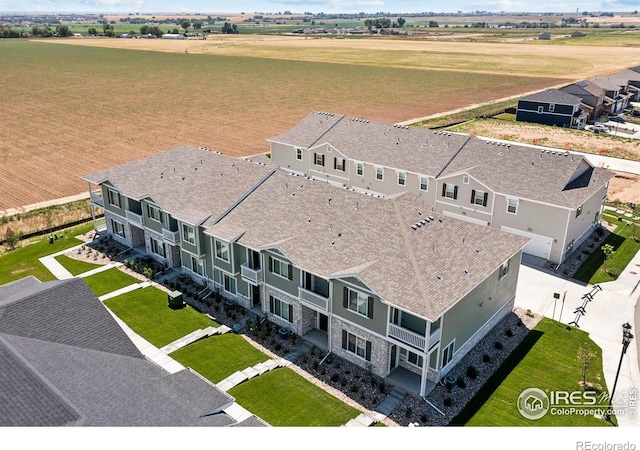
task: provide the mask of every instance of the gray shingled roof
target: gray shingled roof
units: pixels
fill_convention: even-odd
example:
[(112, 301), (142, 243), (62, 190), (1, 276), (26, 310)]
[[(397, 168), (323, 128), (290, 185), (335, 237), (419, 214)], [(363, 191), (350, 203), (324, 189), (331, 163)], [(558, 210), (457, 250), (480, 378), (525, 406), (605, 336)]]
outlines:
[(470, 136), (446, 132), (432, 131), (413, 127), (394, 125), (338, 115), (330, 115), (313, 111), (286, 133), (269, 139), (269, 141), (309, 148), (328, 143), (351, 159), (388, 167), (415, 172), (425, 175), (436, 176)]
[[(589, 169), (592, 167), (583, 156), (562, 151), (542, 150), (538, 148), (516, 145), (499, 145), (494, 141), (480, 139), (474, 137), (460, 152), (443, 173), (441, 177), (458, 173), (466, 172), (496, 192), (526, 199), (572, 208), (577, 208), (610, 180), (615, 174), (604, 169)], [(569, 184), (573, 177), (583, 172), (588, 178), (579, 186)]]
[(520, 98), (520, 100), (554, 103), (558, 104), (579, 105), (581, 101), (579, 97), (562, 91), (557, 89), (550, 89), (535, 93)]
[[(565, 87), (561, 89), (566, 93), (568, 89), (576, 89), (584, 91), (589, 94), (596, 97), (604, 96), (606, 93), (605, 89), (588, 80), (582, 80), (571, 85)], [(581, 95), (573, 94), (579, 96)]]
[(151, 198), (173, 217), (191, 224), (199, 224), (210, 216), (219, 216), (268, 174), (273, 169), (266, 165), (238, 159), (200, 148), (184, 146), (160, 153), (83, 177), (87, 181), (98, 184), (108, 181), (124, 195), (137, 200)]
[[(172, 375), (142, 356), (105, 308), (81, 279), (40, 284), (40, 289), (34, 289), (33, 279), (0, 288), (0, 369), (0, 426), (226, 426), (235, 422), (225, 413), (203, 416), (232, 402), (232, 398), (187, 369)], [(21, 285), (25, 288), (24, 298), (14, 294)], [(12, 292), (11, 300), (2, 297), (5, 292)]]
[[(432, 320), (436, 319), (523, 247), (530, 240), (512, 234), (433, 214), (412, 196), (406, 194), (395, 199), (379, 199), (303, 178), (277, 172), (272, 175), (219, 222), (207, 224), (207, 232), (228, 240), (239, 238), (238, 243), (254, 249), (277, 247), (299, 267), (323, 277), (357, 275), (386, 301)], [(432, 214), (435, 220), (415, 230), (411, 226)]]
[(613, 75), (609, 75), (594, 77), (589, 79), (590, 81), (604, 89), (612, 91), (620, 90), (628, 84), (628, 78), (622, 77), (615, 74), (611, 74)]

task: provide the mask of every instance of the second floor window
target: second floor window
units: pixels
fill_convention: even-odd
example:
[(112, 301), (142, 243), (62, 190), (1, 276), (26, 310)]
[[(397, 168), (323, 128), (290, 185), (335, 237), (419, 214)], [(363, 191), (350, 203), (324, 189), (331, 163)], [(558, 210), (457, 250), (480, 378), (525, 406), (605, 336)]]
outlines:
[(364, 167), (363, 163), (356, 163), (356, 173), (358, 176), (362, 176), (364, 172)]
[(228, 244), (221, 241), (216, 240), (215, 245), (216, 257), (224, 261), (229, 262), (229, 246)]
[(337, 170), (344, 171), (345, 169), (344, 159), (342, 158), (335, 157), (334, 160), (334, 169)]
[(148, 217), (158, 222), (162, 222), (162, 213), (159, 208), (155, 207), (151, 205), (147, 204), (147, 213)]
[(275, 258), (269, 256), (268, 260), (269, 266), (269, 271), (273, 273), (289, 280), (293, 280), (292, 268), (291, 264), (285, 262)]
[(302, 160), (303, 158), (302, 150), (298, 148), (297, 150), (296, 148), (296, 159), (298, 160)]
[(398, 185), (403, 185), (403, 187), (406, 183), (406, 173), (404, 172), (398, 172), (397, 175), (397, 179)]
[(443, 186), (442, 196), (448, 198), (455, 199), (453, 200), (457, 199), (458, 187), (455, 185), (448, 183), (444, 183)]
[(118, 208), (121, 208), (121, 198), (119, 192), (111, 189), (107, 189), (108, 200), (109, 204)]
[(185, 224), (183, 224), (183, 237), (184, 241), (189, 243), (195, 245), (196, 241), (195, 240), (195, 231), (193, 227), (189, 225)]
[(472, 204), (483, 206), (487, 206), (488, 198), (488, 193), (482, 191), (476, 190), (472, 190), (471, 201)]
[(373, 318), (373, 297), (371, 297), (362, 292), (347, 287), (343, 287), (343, 307), (369, 318)]
[(429, 190), (428, 189), (428, 178), (424, 177), (420, 177), (420, 190), (425, 191)]
[(319, 153), (314, 153), (314, 164), (320, 166), (324, 166), (324, 155)]
[(383, 180), (383, 168), (381, 167), (376, 167), (376, 179), (379, 180)]

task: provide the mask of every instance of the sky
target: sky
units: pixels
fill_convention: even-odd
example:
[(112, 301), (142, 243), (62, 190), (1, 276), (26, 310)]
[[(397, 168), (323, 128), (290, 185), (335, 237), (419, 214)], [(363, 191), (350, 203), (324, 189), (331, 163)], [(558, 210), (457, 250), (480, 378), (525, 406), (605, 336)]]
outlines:
[(274, 13), (288, 11), (295, 13), (302, 13), (308, 11), (314, 13), (355, 13), (359, 12), (372, 13), (379, 12), (404, 13), (427, 12), (472, 12), (476, 11), (507, 12), (597, 12), (633, 11), (640, 9), (640, 0), (450, 0), (446, 1), (440, 0), (240, 0), (228, 1), (168, 0), (0, 0), (0, 13), (11, 12), (52, 12), (99, 13), (226, 13)]

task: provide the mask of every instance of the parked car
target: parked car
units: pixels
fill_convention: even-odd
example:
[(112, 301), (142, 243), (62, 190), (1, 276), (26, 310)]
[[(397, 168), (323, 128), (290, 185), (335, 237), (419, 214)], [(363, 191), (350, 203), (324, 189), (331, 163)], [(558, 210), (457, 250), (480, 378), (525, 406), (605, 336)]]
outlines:
[(640, 117), (640, 110), (638, 110), (634, 109), (634, 111), (633, 109), (631, 113), (632, 115), (632, 116), (636, 117)]
[(603, 132), (609, 132), (609, 130), (605, 125), (601, 124), (597, 123), (599, 124), (591, 125), (584, 128), (588, 130), (596, 133)]
[(625, 119), (623, 117), (617, 116), (610, 116), (609, 119), (609, 121), (611, 121), (619, 123), (626, 123)]

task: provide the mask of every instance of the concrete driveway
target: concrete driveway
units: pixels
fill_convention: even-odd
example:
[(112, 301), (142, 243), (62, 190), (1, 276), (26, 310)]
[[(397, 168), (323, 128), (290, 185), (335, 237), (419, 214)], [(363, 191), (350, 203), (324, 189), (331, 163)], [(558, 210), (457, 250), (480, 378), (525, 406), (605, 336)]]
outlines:
[[(640, 251), (617, 281), (600, 284), (602, 290), (594, 289), (594, 286), (581, 284), (567, 280), (541, 268), (523, 264), (520, 269), (515, 305), (519, 307), (574, 326), (576, 321), (579, 328), (589, 333), (592, 340), (602, 348), (605, 381), (611, 394), (622, 350), (622, 324), (627, 322), (633, 326), (632, 333), (636, 336), (632, 341), (623, 359), (613, 401), (614, 406), (619, 402), (627, 407), (624, 415), (617, 415), (619, 426), (640, 426), (640, 406), (632, 407), (628, 406), (630, 396), (639, 394), (640, 386), (640, 375), (638, 345), (640, 334), (640, 311), (636, 308), (640, 295)], [(594, 291), (593, 300), (585, 302), (584, 295)], [(577, 314), (576, 310), (584, 305), (585, 315)], [(554, 293), (558, 293), (560, 298), (554, 301)]]

